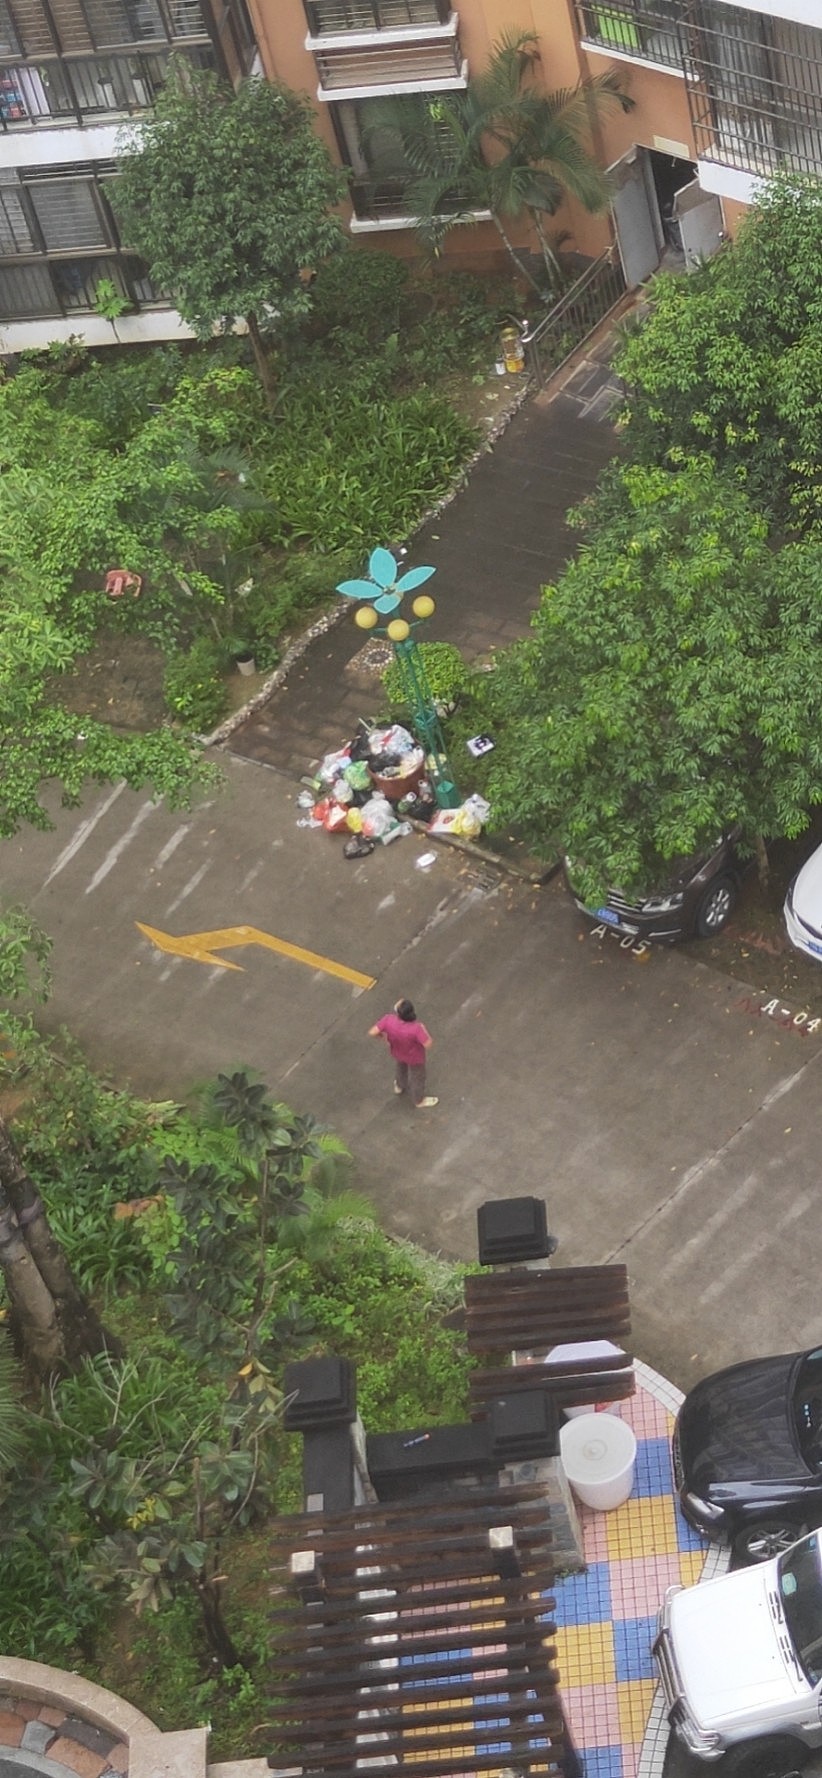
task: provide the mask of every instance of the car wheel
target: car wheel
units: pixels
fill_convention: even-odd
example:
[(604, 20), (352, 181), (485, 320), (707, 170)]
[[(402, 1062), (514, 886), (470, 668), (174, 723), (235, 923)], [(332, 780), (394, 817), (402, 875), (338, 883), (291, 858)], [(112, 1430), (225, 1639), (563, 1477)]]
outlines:
[(804, 1527), (782, 1519), (773, 1518), (762, 1520), (744, 1527), (733, 1539), (734, 1554), (743, 1562), (749, 1565), (766, 1561), (786, 1550), (804, 1534)]
[(719, 1769), (724, 1778), (786, 1778), (789, 1773), (802, 1768), (809, 1758), (809, 1748), (793, 1736), (773, 1735), (739, 1743), (729, 1749), (722, 1758)]
[(718, 877), (710, 884), (698, 906), (695, 918), (695, 930), (698, 937), (706, 939), (716, 935), (723, 930), (733, 911), (737, 898), (737, 886), (733, 878), (727, 874)]

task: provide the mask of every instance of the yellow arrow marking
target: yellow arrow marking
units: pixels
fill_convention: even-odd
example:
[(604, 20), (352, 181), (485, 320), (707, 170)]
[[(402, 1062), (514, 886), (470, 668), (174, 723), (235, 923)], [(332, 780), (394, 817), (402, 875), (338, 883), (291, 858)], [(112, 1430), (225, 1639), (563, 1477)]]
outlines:
[(364, 989), (373, 988), (376, 979), (318, 954), (248, 926), (242, 926), (184, 935), (177, 937), (136, 921), (137, 928), (161, 951), (186, 957), (212, 966), (241, 970), (242, 966), (224, 960), (214, 953), (219, 950), (252, 944), (261, 946)]

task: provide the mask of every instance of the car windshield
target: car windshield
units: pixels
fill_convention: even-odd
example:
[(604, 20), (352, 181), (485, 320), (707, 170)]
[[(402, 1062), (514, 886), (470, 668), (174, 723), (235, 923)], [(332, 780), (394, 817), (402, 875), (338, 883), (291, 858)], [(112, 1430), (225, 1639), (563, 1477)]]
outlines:
[(822, 1678), (822, 1555), (820, 1551), (820, 1532), (815, 1532), (794, 1546), (779, 1559), (778, 1568), (780, 1598), (788, 1630), (798, 1657), (810, 1683), (815, 1686)]
[(799, 1367), (793, 1390), (792, 1413), (798, 1447), (805, 1462), (812, 1471), (822, 1471), (822, 1348), (806, 1354)]

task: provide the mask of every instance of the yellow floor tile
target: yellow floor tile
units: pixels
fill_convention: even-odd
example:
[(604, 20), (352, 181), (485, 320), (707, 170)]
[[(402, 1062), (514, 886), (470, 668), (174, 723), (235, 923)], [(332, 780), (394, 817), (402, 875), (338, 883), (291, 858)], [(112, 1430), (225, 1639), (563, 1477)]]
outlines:
[(656, 1683), (651, 1679), (619, 1683), (617, 1687), (621, 1740), (626, 1743), (637, 1743), (643, 1739)]
[(677, 1530), (674, 1503), (671, 1497), (654, 1496), (632, 1498), (616, 1511), (607, 1516), (608, 1560), (634, 1559), (651, 1554), (676, 1554), (678, 1550)]
[(682, 1583), (687, 1586), (698, 1583), (700, 1579), (705, 1561), (705, 1550), (695, 1550), (680, 1553), (679, 1564)]
[(561, 1689), (604, 1683), (614, 1683), (615, 1673), (614, 1633), (611, 1622), (597, 1622), (586, 1625), (570, 1626), (557, 1630), (556, 1647)]

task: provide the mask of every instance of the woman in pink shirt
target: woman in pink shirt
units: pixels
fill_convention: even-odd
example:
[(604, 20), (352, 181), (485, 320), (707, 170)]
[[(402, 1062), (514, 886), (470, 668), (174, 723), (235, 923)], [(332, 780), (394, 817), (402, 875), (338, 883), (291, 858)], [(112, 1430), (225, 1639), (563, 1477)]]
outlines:
[(396, 1002), (393, 1012), (386, 1015), (370, 1028), (369, 1036), (386, 1038), (395, 1066), (394, 1092), (398, 1094), (408, 1091), (417, 1110), (437, 1106), (438, 1097), (425, 1094), (426, 1064), (426, 1051), (431, 1047), (432, 1039), (424, 1025), (417, 1019), (413, 1004), (407, 998)]

